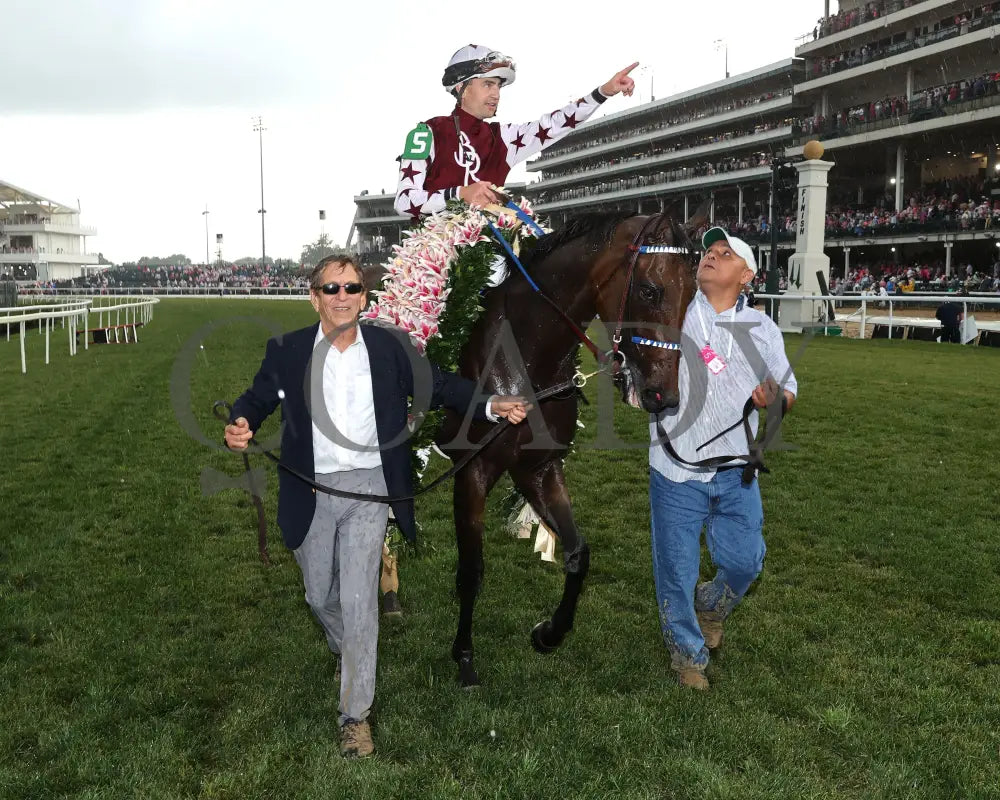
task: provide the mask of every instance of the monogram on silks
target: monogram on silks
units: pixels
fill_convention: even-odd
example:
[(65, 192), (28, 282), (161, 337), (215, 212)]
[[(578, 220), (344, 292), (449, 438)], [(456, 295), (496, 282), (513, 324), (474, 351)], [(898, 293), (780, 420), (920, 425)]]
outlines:
[(465, 185), (469, 185), (478, 181), (478, 174), (481, 164), (481, 159), (477, 151), (473, 146), (469, 137), (464, 131), (459, 131), (459, 146), (458, 150), (454, 155), (454, 159), (457, 165), (465, 170)]

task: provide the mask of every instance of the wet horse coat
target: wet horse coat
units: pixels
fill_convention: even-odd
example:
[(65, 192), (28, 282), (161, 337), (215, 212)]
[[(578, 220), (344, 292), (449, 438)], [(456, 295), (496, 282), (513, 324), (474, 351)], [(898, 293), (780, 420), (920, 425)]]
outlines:
[[(667, 217), (582, 217), (537, 242), (525, 265), (538, 286), (584, 331), (598, 314), (611, 333), (619, 320), (625, 323), (621, 346), (632, 401), (652, 413), (677, 405), (679, 351), (639, 346), (631, 341), (633, 335), (656, 341), (679, 341), (683, 317), (696, 289), (691, 233), (705, 221), (702, 210), (682, 226)], [(482, 583), (484, 515), (487, 495), (504, 472), (562, 542), (565, 576), (563, 596), (551, 619), (539, 623), (532, 632), (532, 643), (540, 653), (556, 649), (573, 626), (577, 603), (589, 566), (589, 546), (575, 525), (561, 463), (576, 433), (577, 393), (572, 391), (539, 403), (523, 424), (509, 428), (455, 476), (453, 500), (458, 554), (456, 582), (460, 605), (459, 624), (452, 650), (463, 686), (479, 684), (473, 661), (472, 626), (474, 603)], [(484, 296), (484, 309), (462, 353), (458, 369), (463, 376), (484, 382), (487, 391), (511, 395), (543, 390), (573, 378), (579, 339), (563, 318), (516, 273)], [(438, 438), (440, 447), (455, 461), (467, 450), (451, 443), (459, 432), (461, 420), (449, 412)], [(641, 231), (643, 243), (688, 248), (691, 255), (673, 253), (633, 254), (631, 247)], [(472, 423), (467, 440), (474, 443), (487, 433), (489, 423)], [(632, 257), (636, 257), (634, 273), (627, 268)]]

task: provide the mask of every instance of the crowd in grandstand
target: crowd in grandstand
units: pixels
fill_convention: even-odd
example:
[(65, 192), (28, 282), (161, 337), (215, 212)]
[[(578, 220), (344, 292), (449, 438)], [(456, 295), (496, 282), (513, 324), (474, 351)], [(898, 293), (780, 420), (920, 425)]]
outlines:
[(970, 264), (957, 268), (948, 276), (943, 262), (937, 261), (931, 264), (900, 265), (893, 263), (863, 265), (850, 270), (846, 279), (832, 278), (830, 290), (838, 295), (848, 292), (895, 295), (918, 291), (941, 292), (1000, 292), (1000, 260), (989, 268), (977, 269)]
[(756, 97), (731, 100), (708, 108), (704, 108), (681, 115), (668, 116), (669, 112), (665, 112), (662, 118), (646, 125), (588, 139), (577, 144), (556, 144), (550, 151), (552, 158), (584, 149), (611, 143), (662, 130), (667, 127), (679, 125), (728, 112), (740, 108), (748, 107), (792, 94), (791, 89), (781, 91), (767, 93)]
[(627, 177), (577, 186), (553, 193), (543, 192), (541, 198), (542, 202), (547, 202), (591, 196), (592, 195), (660, 184), (666, 184), (693, 178), (770, 165), (770, 155), (765, 152), (757, 152), (725, 159), (714, 163), (703, 162), (671, 170), (663, 170), (655, 173)]
[(99, 290), (125, 288), (184, 289), (200, 288), (222, 291), (252, 288), (308, 288), (308, 275), (298, 268), (279, 267), (269, 264), (240, 265), (224, 263), (211, 265), (127, 266), (112, 267), (99, 273), (67, 281), (59, 281), (54, 284), (55, 288), (87, 288)]
[(988, 72), (977, 76), (916, 91), (910, 101), (903, 95), (884, 97), (837, 111), (827, 117), (820, 115), (800, 120), (801, 132), (806, 135), (821, 134), (829, 137), (845, 135), (858, 126), (886, 119), (897, 118), (914, 111), (925, 109), (943, 109), (948, 106), (983, 97), (995, 95), (1000, 91), (1000, 72)]
[(881, 18), (904, 8), (907, 8), (920, 0), (891, 0), (880, 2), (869, 2), (863, 7), (841, 10), (837, 13), (820, 19), (813, 32), (813, 40), (846, 30), (869, 21)]
[(542, 179), (555, 179), (580, 174), (621, 164), (645, 160), (697, 147), (728, 141), (798, 124), (798, 119), (783, 119), (758, 124), (751, 126), (700, 137), (695, 137), (678, 143), (651, 145), (640, 152), (631, 154), (627, 156), (615, 155), (596, 163), (580, 163), (566, 170), (550, 171), (543, 171), (541, 175)]
[(936, 43), (943, 40), (968, 33), (996, 23), (1000, 10), (994, 11), (993, 3), (978, 6), (970, 13), (964, 11), (956, 16), (944, 18), (936, 25), (923, 28), (904, 40), (892, 42), (890, 38), (874, 44), (865, 44), (861, 47), (842, 52), (834, 56), (816, 58), (812, 60), (812, 71), (815, 76), (829, 74), (856, 67), (897, 54)]

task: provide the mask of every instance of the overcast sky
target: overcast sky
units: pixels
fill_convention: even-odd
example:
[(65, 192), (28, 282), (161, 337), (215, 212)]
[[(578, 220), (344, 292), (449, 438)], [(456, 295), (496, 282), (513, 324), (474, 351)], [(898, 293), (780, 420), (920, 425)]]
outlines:
[(321, 233), (317, 210), (327, 210), (326, 231), (337, 244), (345, 241), (354, 211), (353, 196), (363, 189), (395, 191), (397, 156), (407, 132), (418, 120), (448, 112), (453, 104), (439, 82), (445, 63), (457, 48), (473, 41), (503, 51), (518, 63), (517, 83), (503, 90), (498, 120), (526, 121), (589, 90), (632, 61), (641, 61), (636, 96), (609, 100), (602, 114), (649, 101), (651, 78), (657, 98), (723, 78), (724, 54), (712, 41), (726, 39), (731, 75), (792, 56), (796, 38), (812, 29), (823, 10), (823, 0), (756, 4), (727, 0), (711, 3), (640, 2), (622, 3), (561, 2), (502, 5), (380, 1), (360, 3), (238, 0), (0, 0), (6, 34), (0, 56), (4, 85), (0, 98), (0, 179), (68, 205), (82, 204), (83, 222), (99, 229), (87, 248), (116, 262), (177, 252), (204, 261), (206, 203), (213, 254), (216, 233), (224, 233), (224, 258), (260, 254), (260, 182), (258, 140), (251, 117), (264, 117), (263, 152), (268, 255), (293, 258)]

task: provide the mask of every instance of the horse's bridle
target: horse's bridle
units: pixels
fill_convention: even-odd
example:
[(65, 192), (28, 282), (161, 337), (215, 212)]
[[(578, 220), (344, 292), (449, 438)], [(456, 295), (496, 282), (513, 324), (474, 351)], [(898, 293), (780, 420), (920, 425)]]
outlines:
[[(633, 284), (635, 269), (640, 255), (651, 254), (673, 254), (690, 256), (695, 253), (691, 248), (658, 244), (650, 245), (644, 244), (647, 232), (656, 229), (663, 220), (669, 217), (663, 212), (649, 216), (628, 246), (623, 262), (626, 269), (626, 282), (619, 305), (619, 311), (611, 351), (605, 353), (597, 345), (563, 309), (536, 284), (499, 231), (491, 223), (489, 226), (496, 239), (536, 293), (555, 310), (581, 342), (590, 351), (602, 368), (610, 368), (613, 375), (619, 374), (625, 365), (626, 359), (620, 349), (621, 335), (625, 320), (625, 312)], [(634, 342), (672, 350), (681, 350), (678, 342), (659, 342), (638, 337), (633, 337)], [(525, 222), (536, 228), (537, 224), (512, 202), (507, 205)]]
[[(669, 254), (690, 256), (695, 253), (691, 248), (672, 245), (644, 244), (647, 232), (657, 229), (662, 221), (668, 218), (666, 214), (662, 212), (649, 217), (634, 237), (633, 242), (628, 246), (625, 257), (626, 263), (626, 281), (620, 303), (615, 332), (612, 338), (612, 350), (609, 355), (613, 363), (612, 370), (615, 375), (624, 368), (626, 361), (624, 354), (620, 350), (627, 303), (631, 294), (636, 266), (640, 255), (651, 254)], [(633, 337), (633, 342), (671, 350), (680, 350), (680, 344), (676, 342), (657, 342), (639, 337)]]

